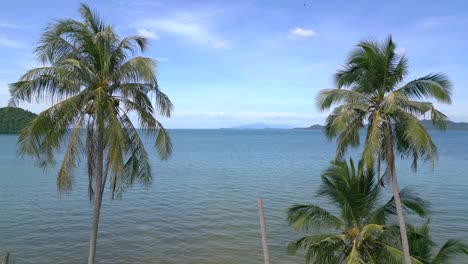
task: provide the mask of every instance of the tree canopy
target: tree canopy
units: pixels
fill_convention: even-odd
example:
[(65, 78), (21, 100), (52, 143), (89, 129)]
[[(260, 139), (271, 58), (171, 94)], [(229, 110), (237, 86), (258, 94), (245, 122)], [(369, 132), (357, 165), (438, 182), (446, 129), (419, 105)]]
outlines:
[(12, 107), (5, 107), (0, 109), (0, 134), (17, 134), (24, 128), (31, 123), (31, 122), (37, 115), (29, 111), (20, 108)]

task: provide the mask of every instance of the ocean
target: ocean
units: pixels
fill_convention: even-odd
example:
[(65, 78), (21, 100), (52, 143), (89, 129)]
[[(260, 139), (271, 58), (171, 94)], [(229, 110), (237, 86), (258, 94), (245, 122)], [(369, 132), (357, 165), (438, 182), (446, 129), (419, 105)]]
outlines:
[[(150, 189), (137, 185), (124, 194), (122, 200), (110, 200), (110, 192), (106, 191), (102, 208), (97, 250), (97, 263), (262, 263), (263, 259), (256, 197), (263, 197), (266, 225), (271, 263), (304, 263), (301, 257), (288, 255), (285, 247), (287, 243), (298, 236), (285, 222), (285, 212), (288, 206), (298, 203), (314, 203), (326, 208), (332, 208), (326, 200), (314, 196), (320, 182), (320, 174), (334, 156), (335, 144), (327, 140), (320, 131), (294, 130), (170, 130), (174, 145), (174, 154), (169, 161), (159, 161), (151, 147), (151, 139), (143, 138), (152, 157), (154, 180)], [(82, 168), (76, 171), (74, 189), (70, 194), (60, 195), (56, 189), (56, 168), (45, 171), (35, 166), (29, 158), (16, 158), (16, 135), (0, 135), (0, 254), (7, 250), (11, 252), (11, 263), (86, 263), (90, 228), (92, 218), (92, 205), (87, 196), (87, 176)], [(411, 187), (422, 197), (431, 202), (431, 220), (432, 236), (440, 244), (450, 238), (464, 239), (468, 244), (468, 132), (463, 131), (430, 132), (438, 148), (439, 158), (434, 170), (427, 164), (421, 163), (417, 173), (412, 173), (409, 160), (396, 160), (400, 187)], [(468, 263), (466, 256), (453, 263)], [(391, 189), (387, 186), (385, 195), (390, 195)], [(356, 156), (356, 150), (350, 154)]]

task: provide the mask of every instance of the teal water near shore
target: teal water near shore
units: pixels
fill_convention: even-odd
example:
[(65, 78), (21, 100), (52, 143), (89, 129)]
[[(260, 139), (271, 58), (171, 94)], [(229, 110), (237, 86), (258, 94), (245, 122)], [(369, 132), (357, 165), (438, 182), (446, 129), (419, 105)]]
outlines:
[[(256, 197), (263, 196), (271, 263), (303, 263), (302, 258), (288, 255), (284, 246), (297, 235), (287, 226), (284, 212), (291, 204), (312, 202), (328, 208), (328, 202), (313, 195), (320, 182), (320, 174), (334, 155), (334, 144), (326, 140), (321, 131), (279, 130), (171, 130), (174, 144), (174, 155), (169, 161), (161, 162), (153, 155), (154, 182), (149, 190), (137, 185), (125, 193), (122, 200), (110, 200), (108, 192), (103, 203), (97, 255), (98, 263), (262, 263), (262, 254)], [(16, 135), (0, 135), (0, 252), (10, 250), (13, 263), (86, 263), (89, 227), (91, 223), (92, 207), (87, 197), (86, 175), (82, 169), (76, 172), (74, 191), (66, 195), (59, 195), (56, 190), (56, 169), (44, 172), (27, 159), (16, 159)], [(432, 235), (438, 243), (453, 238), (468, 239), (468, 132), (460, 131), (434, 132), (432, 136), (439, 150), (439, 159), (433, 172), (428, 164), (421, 164), (417, 174), (411, 172), (409, 161), (398, 161), (397, 166), (401, 187), (411, 187), (432, 203)], [(463, 258), (454, 263), (468, 263), (468, 258)], [(144, 138), (147, 147), (151, 149), (151, 140)], [(385, 191), (390, 196), (390, 188)]]

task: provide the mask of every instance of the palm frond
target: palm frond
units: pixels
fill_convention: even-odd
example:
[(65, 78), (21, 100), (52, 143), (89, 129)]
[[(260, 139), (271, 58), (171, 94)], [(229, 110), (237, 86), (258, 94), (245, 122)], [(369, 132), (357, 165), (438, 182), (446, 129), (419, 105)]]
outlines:
[[(384, 244), (383, 247), (387, 254), (386, 255), (388, 259), (389, 260), (393, 261), (393, 263), (397, 264), (404, 263), (404, 258), (403, 251), (401, 251), (401, 250), (386, 244)], [(411, 257), (411, 263), (414, 264), (424, 264), (424, 263), (417, 259), (413, 257)]]
[(344, 155), (346, 151), (349, 146), (356, 147), (359, 145), (360, 141), (359, 130), (363, 127), (362, 118), (364, 112), (359, 105), (345, 105), (336, 108), (331, 115), (327, 118), (325, 127), (324, 131), (326, 136), (331, 139), (332, 138), (339, 134), (340, 135), (337, 141), (337, 148), (335, 160), (341, 159)]
[(296, 230), (319, 230), (323, 228), (328, 229), (339, 229), (343, 224), (341, 220), (326, 210), (317, 206), (309, 204), (310, 205), (295, 205), (290, 207), (287, 212), (287, 219), (290, 225)]
[(379, 199), (380, 193), (380, 187), (376, 180), (374, 171), (365, 169), (363, 162), (360, 162), (356, 168), (352, 159), (350, 159), (349, 164), (345, 161), (335, 161), (326, 169), (322, 175), (322, 184), (317, 192), (317, 196), (324, 196), (330, 199), (330, 201), (340, 209), (342, 219), (346, 219), (355, 223), (368, 215)]
[(402, 105), (405, 105), (408, 100), (408, 99), (404, 93), (400, 91), (394, 91), (389, 93), (384, 97), (384, 98), (382, 102), (381, 101), (382, 112), (390, 114), (397, 110), (400, 110)]
[(468, 257), (468, 245), (460, 240), (454, 239), (450, 239), (443, 245), (437, 254), (433, 259), (431, 263), (432, 264), (444, 264), (449, 263), (449, 260), (459, 255), (467, 255)]
[(306, 236), (299, 239), (288, 244), (287, 248), (290, 255), (291, 254), (295, 254), (299, 250), (303, 250), (306, 252), (305, 257), (306, 263), (339, 263), (339, 257), (337, 257), (344, 246), (344, 241), (345, 237), (341, 234), (324, 234), (322, 235)]
[(44, 67), (33, 69), (27, 72), (20, 78), (18, 82), (9, 85), (10, 95), (11, 93), (10, 105), (17, 105), (18, 101), (35, 102), (49, 102), (54, 104), (68, 97), (76, 95), (80, 92), (80, 83), (75, 73), (66, 69), (54, 67)]
[(74, 96), (55, 105), (42, 112), (25, 128), (21, 132), (18, 141), (18, 155), (28, 155), (33, 157), (38, 160), (41, 166), (45, 166), (54, 164), (54, 157), (53, 152), (58, 149), (62, 140), (66, 134), (69, 128), (73, 127), (77, 124), (77, 120), (82, 116), (82, 112), (77, 110), (84, 108), (82, 99), (88, 95), (84, 94), (80, 96)]
[(448, 78), (443, 74), (438, 73), (434, 74), (430, 74), (420, 78), (412, 81), (400, 88), (407, 96), (411, 98), (422, 99), (435, 99), (440, 102), (445, 103), (451, 103), (451, 95), (452, 85)]
[(364, 239), (366, 239), (375, 234), (381, 234), (384, 230), (384, 226), (376, 224), (367, 224), (362, 228), (361, 235)]
[(349, 264), (365, 264), (365, 262), (361, 257), (360, 251), (357, 248), (357, 242), (355, 241), (348, 256), (347, 255), (347, 259), (346, 263)]
[(417, 118), (407, 112), (401, 111), (397, 111), (394, 116), (396, 120), (395, 125), (396, 143), (397, 149), (403, 157), (411, 156), (413, 159), (412, 167), (415, 171), (417, 168), (417, 163), (420, 158), (424, 159), (424, 161), (430, 161), (433, 166), (438, 157), (437, 152), (437, 148), (433, 142), (431, 137), (427, 131)]
[(157, 87), (157, 80), (155, 74), (156, 66), (156, 62), (152, 59), (144, 57), (139, 56), (133, 58), (129, 60), (124, 63), (113, 72), (111, 78), (115, 84), (126, 83), (146, 83), (151, 85), (151, 88), (156, 89)]
[[(407, 188), (403, 188), (400, 192), (400, 197), (403, 207), (407, 213), (412, 213), (416, 214), (421, 217), (426, 217), (429, 213), (430, 205), (428, 201), (417, 196), (411, 189)], [(370, 214), (368, 222), (383, 225), (385, 225), (389, 216), (396, 215), (396, 210), (394, 198), (393, 197), (383, 205), (377, 208), (374, 212)]]
[(337, 89), (325, 89), (321, 90), (316, 98), (316, 104), (318, 108), (322, 111), (327, 110), (333, 105), (342, 103), (353, 104), (357, 104), (362, 103), (365, 99), (365, 95), (359, 92), (351, 90)]
[(82, 112), (80, 117), (72, 131), (70, 138), (68, 140), (68, 146), (65, 153), (61, 166), (58, 173), (57, 182), (57, 187), (60, 192), (68, 192), (72, 190), (73, 177), (72, 176), (73, 171), (81, 159), (81, 155), (82, 155), (85, 149), (81, 139), (81, 130), (85, 120), (85, 114)]
[(389, 125), (380, 111), (376, 110), (370, 118), (370, 122), (367, 129), (366, 143), (362, 152), (362, 159), (368, 168), (373, 168), (374, 162), (375, 157), (381, 158), (379, 157), (382, 152), (382, 148), (385, 139), (384, 134), (385, 127)]
[[(73, 171), (82, 157), (86, 157), (87, 163), (89, 199), (93, 199), (95, 192), (102, 193), (109, 175), (113, 195), (119, 195), (137, 181), (148, 187), (152, 181), (151, 168), (148, 154), (135, 126), (127, 115), (136, 114), (141, 128), (155, 138), (155, 148), (162, 159), (167, 159), (171, 155), (172, 145), (169, 134), (154, 116), (156, 114), (169, 118), (173, 110), (173, 106), (168, 96), (159, 89), (156, 76), (156, 60), (135, 54), (145, 51), (149, 41), (143, 36), (120, 37), (113, 26), (105, 23), (88, 5), (82, 4), (79, 10), (82, 20), (60, 19), (53, 22), (44, 31), (35, 52), (38, 61), (46, 65), (26, 72), (17, 82), (10, 85), (11, 105), (23, 102), (50, 102), (54, 105), (40, 114), (21, 134), (18, 141), (18, 155), (31, 155), (44, 166), (55, 163), (54, 153), (67, 140), (64, 159), (57, 180), (59, 191), (71, 191)], [(87, 132), (81, 137), (79, 131), (84, 128)], [(102, 189), (95, 189), (98, 183)], [(98, 178), (103, 181), (97, 183)]]
[(92, 11), (90, 7), (89, 6), (85, 4), (81, 4), (79, 11), (85, 23), (88, 27), (92, 29), (95, 34), (99, 32), (104, 30), (107, 26), (101, 20), (98, 14)]
[(127, 115), (123, 114), (120, 117), (122, 123), (127, 129), (127, 133), (130, 147), (129, 150), (127, 161), (125, 165), (126, 174), (130, 176), (131, 178), (130, 182), (133, 183), (136, 179), (145, 186), (149, 186), (152, 182), (152, 178), (150, 160), (148, 154), (145, 149), (144, 144), (141, 139), (136, 129)]

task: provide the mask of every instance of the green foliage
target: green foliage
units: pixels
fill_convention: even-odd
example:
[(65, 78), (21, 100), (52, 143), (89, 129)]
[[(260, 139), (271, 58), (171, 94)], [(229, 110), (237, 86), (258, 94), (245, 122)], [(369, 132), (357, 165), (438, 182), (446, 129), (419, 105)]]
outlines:
[(0, 108), (0, 134), (17, 134), (24, 128), (30, 124), (31, 122), (37, 115), (26, 110), (20, 108), (12, 107), (6, 107), (4, 108)]
[[(439, 249), (436, 244), (432, 239), (429, 226), (430, 220), (428, 219), (423, 225), (419, 226), (407, 225), (409, 243), (411, 256), (412, 256), (423, 264), (444, 264), (453, 263), (453, 261), (457, 256), (464, 255), (468, 255), (468, 245), (457, 239), (450, 239), (443, 244)], [(399, 236), (398, 225), (389, 229), (389, 232), (393, 232), (395, 237)], [(393, 239), (388, 241), (386, 242), (392, 245), (399, 248), (398, 239)]]
[(162, 159), (167, 159), (172, 151), (170, 137), (155, 115), (170, 117), (173, 107), (169, 99), (159, 88), (155, 73), (157, 64), (153, 59), (136, 55), (147, 49), (148, 40), (141, 36), (122, 37), (117, 34), (113, 26), (106, 24), (86, 5), (82, 4), (80, 10), (82, 21), (67, 19), (60, 19), (49, 25), (42, 35), (35, 51), (36, 57), (44, 66), (29, 70), (17, 82), (10, 85), (11, 105), (21, 102), (50, 102), (52, 106), (41, 113), (22, 131), (18, 143), (18, 151), (20, 155), (29, 155), (37, 159), (41, 166), (48, 166), (55, 163), (55, 153), (65, 141), (65, 155), (60, 167), (57, 179), (58, 190), (66, 192), (71, 190), (73, 185), (73, 171), (83, 158), (88, 163), (89, 192), (90, 200), (98, 190), (93, 189), (97, 175), (103, 174), (102, 185), (104, 189), (107, 180), (113, 195), (119, 196), (136, 181), (148, 187), (152, 178), (149, 155), (129, 115), (137, 117), (139, 127), (155, 139), (154, 146)]
[[(362, 161), (356, 167), (352, 159), (349, 163), (342, 161), (334, 161), (325, 171), (322, 176), (322, 184), (316, 195), (327, 198), (339, 211), (336, 215), (316, 205), (310, 204), (293, 206), (288, 209), (287, 216), (289, 223), (296, 231), (309, 232), (319, 232), (319, 234), (307, 235), (289, 244), (288, 249), (291, 253), (295, 253), (299, 250), (304, 250), (306, 263), (398, 263), (402, 261), (403, 253), (391, 243), (387, 243), (390, 235), (393, 239), (393, 232), (387, 231), (389, 218), (396, 214), (395, 204), (393, 198), (381, 205), (382, 191), (381, 184), (373, 171), (365, 168)], [(428, 206), (426, 201), (419, 198), (406, 189), (400, 193), (404, 208), (410, 213), (415, 213), (421, 216), (427, 216)], [(387, 257), (382, 257), (392, 255), (393, 262)]]
[(333, 105), (337, 105), (326, 120), (325, 131), (326, 136), (331, 139), (337, 138), (336, 160), (342, 159), (349, 147), (357, 147), (360, 143), (359, 130), (366, 126), (367, 133), (361, 157), (367, 168), (373, 168), (375, 162), (380, 175), (381, 161), (386, 161), (387, 171), (384, 175), (392, 179), (392, 183), (406, 264), (410, 264), (411, 260), (407, 241), (402, 207), (400, 203), (395, 162), (395, 154), (399, 153), (402, 158), (412, 158), (412, 167), (416, 172), (419, 159), (431, 162), (433, 167), (437, 158), (437, 149), (429, 134), (418, 119), (429, 113), (434, 127), (445, 130), (447, 117), (435, 108), (432, 103), (420, 100), (433, 99), (441, 103), (451, 104), (451, 83), (445, 75), (439, 73), (427, 75), (404, 84), (403, 81), (408, 73), (408, 61), (406, 57), (397, 53), (395, 44), (390, 36), (387, 40), (381, 43), (370, 41), (361, 41), (350, 55), (343, 68), (335, 74), (336, 89), (321, 90), (316, 99), (317, 106), (322, 111), (330, 109)]
[(416, 169), (418, 160), (421, 159), (433, 162), (437, 159), (437, 150), (430, 136), (417, 119), (429, 114), (434, 127), (441, 129), (446, 127), (447, 117), (435, 108), (432, 103), (419, 100), (434, 99), (441, 103), (451, 103), (451, 83), (444, 74), (430, 74), (404, 84), (403, 81), (408, 73), (408, 61), (406, 57), (395, 52), (396, 46), (390, 36), (385, 42), (381, 43), (370, 41), (364, 41), (358, 44), (357, 48), (352, 52), (343, 69), (336, 73), (335, 78), (337, 89), (322, 90), (316, 98), (317, 107), (321, 110), (328, 110), (334, 105), (338, 105), (326, 120), (325, 133), (329, 138), (337, 138), (338, 144), (336, 158), (341, 159), (349, 147), (356, 147), (360, 144), (359, 129), (367, 129), (367, 135), (362, 157), (368, 166), (372, 166), (375, 159), (385, 159), (386, 141), (391, 139), (397, 150), (403, 157), (409, 157), (413, 159), (413, 168)]

